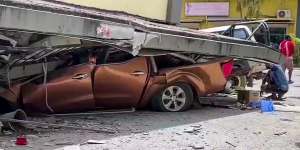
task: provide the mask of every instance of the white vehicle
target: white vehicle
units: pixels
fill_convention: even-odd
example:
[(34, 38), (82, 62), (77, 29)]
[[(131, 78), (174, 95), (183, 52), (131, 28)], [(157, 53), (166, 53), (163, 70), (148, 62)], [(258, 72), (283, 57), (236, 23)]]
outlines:
[[(233, 30), (233, 37), (241, 39), (247, 40), (247, 39), (252, 33), (252, 32), (249, 28), (248, 26), (244, 25), (237, 25)], [(230, 36), (230, 32), (224, 33), (225, 32), (232, 26), (228, 25), (230, 26), (224, 26), (216, 27), (205, 29), (200, 30), (200, 31), (213, 33), (222, 34), (226, 36)], [(255, 41), (256, 42), (255, 38), (253, 35), (250, 39), (251, 41)]]
[[(235, 60), (234, 67), (234, 73), (233, 77), (229, 81), (231, 87), (231, 85), (236, 88), (236, 87), (240, 87), (245, 88), (247, 85), (252, 87), (253, 85), (253, 77), (257, 79), (261, 78), (261, 72), (266, 69), (265, 64), (251, 61), (241, 60)], [(200, 30), (200, 31), (219, 34), (245, 40), (250, 40), (254, 42), (256, 42), (256, 40), (252, 31), (248, 26), (244, 25), (237, 25), (231, 26), (233, 25), (227, 25), (229, 26), (224, 26), (216, 27), (205, 29)]]

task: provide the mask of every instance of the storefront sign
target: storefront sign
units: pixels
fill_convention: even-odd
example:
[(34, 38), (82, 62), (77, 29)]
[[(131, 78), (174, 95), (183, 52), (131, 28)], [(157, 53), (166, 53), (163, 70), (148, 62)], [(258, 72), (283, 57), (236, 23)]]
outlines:
[(186, 3), (185, 10), (186, 17), (187, 16), (229, 16), (229, 2), (189, 2), (191, 3)]

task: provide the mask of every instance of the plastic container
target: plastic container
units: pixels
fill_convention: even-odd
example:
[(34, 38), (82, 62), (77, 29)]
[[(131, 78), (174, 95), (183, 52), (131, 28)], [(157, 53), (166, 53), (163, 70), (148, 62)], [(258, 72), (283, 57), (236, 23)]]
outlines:
[(253, 109), (260, 109), (261, 107), (261, 101), (252, 101), (254, 102), (250, 102), (249, 106)]
[(27, 145), (28, 143), (26, 137), (23, 135), (22, 135), (18, 137), (17, 136), (16, 143), (14, 144), (19, 145)]
[(269, 100), (262, 100), (260, 105), (261, 105), (260, 109), (261, 107), (261, 112), (274, 112), (274, 106), (273, 101)]

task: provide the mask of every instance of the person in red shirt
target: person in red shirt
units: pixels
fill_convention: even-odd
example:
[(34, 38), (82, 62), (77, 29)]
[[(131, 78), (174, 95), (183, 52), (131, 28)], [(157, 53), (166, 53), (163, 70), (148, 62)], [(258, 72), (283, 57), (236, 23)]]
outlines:
[(282, 66), (284, 73), (287, 68), (288, 70), (289, 84), (291, 84), (294, 82), (291, 79), (293, 71), (293, 67), (294, 67), (293, 63), (293, 59), (295, 46), (293, 42), (292, 41), (290, 36), (287, 36), (286, 39), (281, 42), (279, 47), (280, 49), (281, 54), (285, 56), (285, 62), (283, 66)]

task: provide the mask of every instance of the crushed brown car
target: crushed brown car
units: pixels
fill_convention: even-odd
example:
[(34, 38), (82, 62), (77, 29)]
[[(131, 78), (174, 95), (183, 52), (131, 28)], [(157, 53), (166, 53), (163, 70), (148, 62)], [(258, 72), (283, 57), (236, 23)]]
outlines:
[(100, 51), (92, 51), (81, 53), (73, 53), (64, 58), (64, 63), (45, 75), (38, 75), (17, 83), (13, 83), (9, 89), (1, 93), (1, 111), (8, 111), (7, 109), (21, 108), (28, 112), (57, 113), (65, 113), (87, 111), (99, 108), (115, 109), (128, 108), (143, 108), (150, 105), (154, 110), (161, 111), (169, 111), (174, 112), (187, 110), (198, 96), (204, 96), (211, 93), (215, 93), (224, 90), (226, 80), (222, 71), (222, 64), (225, 61), (216, 59), (199, 64), (195, 64), (191, 61), (180, 58), (177, 55), (169, 54), (157, 56), (134, 56), (126, 52), (118, 50), (104, 50)]

